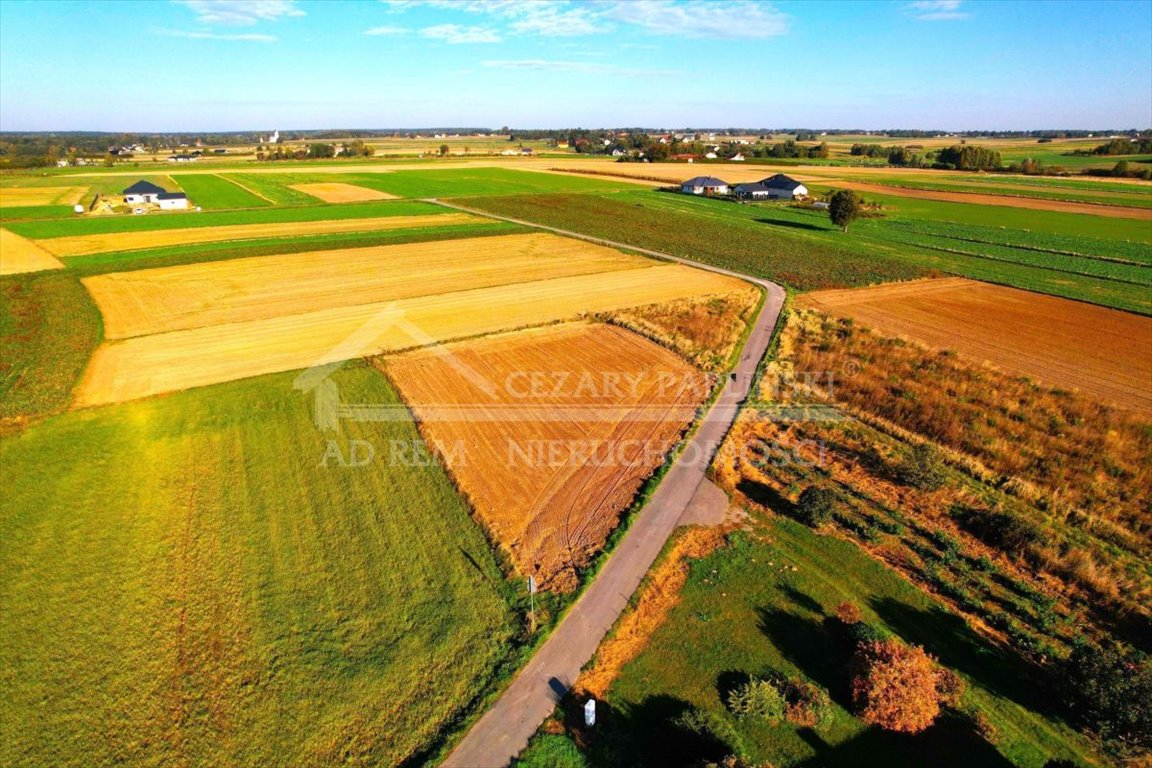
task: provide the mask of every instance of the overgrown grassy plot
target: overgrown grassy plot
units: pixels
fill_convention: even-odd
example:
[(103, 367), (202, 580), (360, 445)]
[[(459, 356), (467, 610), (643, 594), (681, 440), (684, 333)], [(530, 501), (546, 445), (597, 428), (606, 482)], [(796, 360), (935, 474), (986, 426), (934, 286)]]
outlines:
[[(0, 602), (0, 679), (6, 692), (0, 711), (0, 762), (9, 765), (278, 765), (397, 764), (438, 744), (437, 736), (455, 726), (509, 654), (514, 620), (502, 594), (505, 584), (486, 541), (441, 469), (421, 462), (389, 463), (394, 444), (403, 447), (397, 457), (419, 456), (419, 438), (411, 423), (344, 424), (336, 443), (347, 460), (353, 439), (373, 444), (376, 460), (365, 466), (322, 465), (328, 438), (312, 425), (311, 397), (292, 389), (293, 374), (281, 374), (116, 407), (66, 414), (0, 442), (6, 489), (0, 501)], [(383, 377), (363, 366), (335, 373), (342, 396), (352, 402), (399, 403)]]
[[(816, 534), (796, 523), (780, 519), (751, 535), (739, 534), (731, 545), (693, 564), (682, 598), (643, 654), (625, 668), (607, 696), (602, 729), (588, 754), (592, 765), (686, 765), (702, 750), (712, 755), (737, 753), (778, 766), (944, 766), (1001, 765), (1042, 766), (1050, 756), (1093, 762), (1092, 751), (1080, 736), (1047, 712), (1048, 704), (1037, 695), (1009, 650), (994, 648), (922, 593), (847, 542)], [(966, 713), (947, 714), (925, 732), (911, 737), (868, 728), (848, 713), (846, 653), (829, 622), (840, 602), (858, 603), (868, 622), (924, 647), (967, 679), (970, 686), (960, 706), (964, 713), (981, 711), (986, 719), (979, 727)], [(830, 723), (815, 730), (736, 719), (728, 713), (721, 696), (740, 678), (774, 673), (807, 678), (830, 692), (835, 706)], [(702, 742), (674, 722), (693, 706), (730, 724), (729, 738), (722, 744)]]
[(75, 276), (60, 271), (0, 277), (0, 433), (19, 427), (29, 419), (59, 411), (68, 405), (72, 390), (91, 354), (101, 339), (101, 319), (98, 309)]
[(461, 199), (462, 204), (498, 214), (512, 216), (685, 257), (771, 279), (801, 290), (859, 285), (928, 276), (931, 271), (892, 257), (884, 248), (832, 236), (826, 220), (783, 220), (775, 226), (763, 219), (772, 214), (766, 209), (710, 201), (682, 200), (663, 193), (630, 191), (607, 196), (562, 194)]
[(858, 220), (846, 236), (830, 224), (826, 213), (782, 204), (741, 205), (674, 194), (632, 190), (609, 195), (555, 195), (472, 198), (460, 202), (476, 208), (629, 243), (766, 277), (799, 290), (853, 286), (950, 273), (1147, 314), (1152, 312), (1145, 252), (1152, 233), (1145, 222), (1072, 214), (866, 195), (884, 203), (887, 218)]
[(236, 183), (228, 176), (204, 174), (182, 174), (174, 177), (187, 194), (191, 204), (207, 210), (264, 207), (271, 205), (269, 201), (255, 194)]

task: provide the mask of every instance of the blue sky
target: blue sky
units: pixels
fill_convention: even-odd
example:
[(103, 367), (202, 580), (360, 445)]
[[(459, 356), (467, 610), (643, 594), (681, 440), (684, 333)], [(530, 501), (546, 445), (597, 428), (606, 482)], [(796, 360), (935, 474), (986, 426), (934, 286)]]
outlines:
[(0, 0), (0, 130), (113, 130), (146, 131), (460, 126), (501, 127), (700, 126), (994, 129), (1151, 127), (1152, 123), (1152, 0), (1089, 1), (891, 0), (885, 2), (710, 0), (470, 0), (218, 0), (128, 1)]

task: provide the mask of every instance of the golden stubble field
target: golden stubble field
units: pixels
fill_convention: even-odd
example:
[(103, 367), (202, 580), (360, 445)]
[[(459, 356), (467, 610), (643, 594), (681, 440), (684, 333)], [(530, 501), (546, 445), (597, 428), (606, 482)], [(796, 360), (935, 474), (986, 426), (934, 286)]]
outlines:
[(88, 190), (88, 186), (55, 186), (53, 187), (0, 187), (0, 208), (11, 207), (45, 206), (54, 205), (76, 205)]
[(988, 362), (1007, 372), (1032, 377), (1052, 387), (1076, 389), (1102, 402), (1152, 414), (1152, 318), (1065, 299), (959, 278), (947, 278), (864, 288), (815, 292), (799, 298), (798, 303), (838, 317), (848, 317), (883, 334), (901, 336), (940, 350), (950, 350), (980, 362)]
[[(427, 344), (578, 318), (583, 315), (697, 296), (726, 294), (745, 286), (739, 280), (688, 267), (629, 256), (601, 246), (548, 234), (526, 234), (358, 249), (346, 260), (344, 250), (303, 258), (296, 273), (291, 265), (300, 255), (185, 266), (112, 275), (87, 282), (113, 335), (132, 337), (107, 341), (95, 352), (76, 394), (80, 406), (120, 401), (263, 374), (418, 347)], [(430, 279), (422, 271), (436, 268), (444, 279)]]
[(32, 241), (0, 227), (0, 275), (15, 274), (63, 268), (63, 264), (52, 255)]
[(168, 229), (46, 238), (35, 242), (57, 257), (67, 257), (211, 242), (356, 232), (379, 231), (411, 228), (491, 223), (491, 219), (459, 213), (349, 219)]
[(415, 414), (426, 441), (443, 460), (494, 539), (507, 549), (520, 572), (533, 575), (544, 588), (567, 592), (577, 586), (576, 573), (602, 546), (645, 479), (658, 467), (692, 419), (707, 393), (706, 378), (676, 355), (624, 329), (609, 325), (578, 323), (494, 336), (380, 359), (380, 363)]
[(304, 184), (289, 185), (291, 188), (309, 195), (327, 203), (361, 202), (397, 199), (397, 196), (376, 190), (356, 185), (344, 183), (310, 183)]
[(103, 312), (106, 339), (118, 339), (228, 323), (246, 322), (311, 311), (444, 293), (454, 287), (476, 288), (654, 266), (651, 260), (576, 240), (535, 233), (499, 236), (468, 241), (471, 258), (463, 257), (461, 241), (453, 240), (276, 255), (101, 275), (83, 281)]

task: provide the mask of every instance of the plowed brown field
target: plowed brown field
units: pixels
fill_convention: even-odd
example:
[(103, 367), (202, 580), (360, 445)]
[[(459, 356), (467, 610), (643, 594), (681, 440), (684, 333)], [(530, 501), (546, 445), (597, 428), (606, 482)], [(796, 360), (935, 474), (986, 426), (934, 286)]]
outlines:
[(651, 260), (577, 240), (539, 232), (468, 240), (452, 240), (268, 256), (102, 275), (83, 280), (104, 315), (106, 339), (117, 339), (227, 323), (245, 322), (313, 311), (499, 285), (654, 266)]
[(490, 219), (463, 214), (423, 215), (279, 223), (172, 229), (60, 237), (37, 240), (38, 244), (56, 256), (64, 257), (219, 241), (370, 231), (436, 226), (490, 223)]
[(520, 572), (533, 575), (543, 587), (566, 592), (576, 586), (576, 572), (601, 548), (646, 477), (656, 470), (688, 424), (708, 391), (703, 376), (672, 353), (624, 329), (600, 324), (573, 324), (487, 338), (386, 358), (381, 363), (417, 416), (426, 440), (444, 460), (494, 538), (506, 547)]
[(1126, 409), (1152, 413), (1152, 318), (1087, 304), (959, 278), (950, 278), (856, 289), (815, 292), (799, 298), (799, 303), (836, 316), (849, 317), (886, 335), (900, 335), (934, 348), (951, 350), (978, 361), (987, 361), (1007, 372), (1028, 376), (1053, 387), (1077, 389), (1085, 394)]
[(359, 202), (396, 199), (396, 196), (376, 190), (351, 184), (341, 183), (312, 183), (306, 184), (289, 185), (294, 189), (329, 203)]
[(63, 268), (63, 264), (35, 243), (5, 229), (0, 229), (0, 275), (5, 275)]

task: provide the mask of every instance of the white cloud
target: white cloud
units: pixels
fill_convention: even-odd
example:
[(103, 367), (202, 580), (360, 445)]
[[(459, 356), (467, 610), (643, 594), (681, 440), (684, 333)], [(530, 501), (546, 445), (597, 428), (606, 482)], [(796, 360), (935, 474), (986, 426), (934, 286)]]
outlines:
[(372, 27), (364, 32), (365, 35), (374, 36), (399, 36), (408, 34), (410, 30), (406, 28), (394, 26), (385, 26)]
[(235, 41), (269, 43), (276, 42), (277, 38), (271, 35), (252, 33), (216, 33), (197, 31), (188, 31), (164, 29), (156, 29), (152, 32), (163, 36), (190, 39), (204, 40)]
[(960, 20), (968, 17), (968, 13), (960, 10), (963, 0), (916, 0), (905, 7), (912, 12), (918, 20), (932, 21)]
[(221, 24), (227, 26), (248, 26), (260, 21), (274, 21), (282, 16), (303, 16), (305, 12), (296, 7), (296, 0), (176, 0), (177, 4), (185, 6), (196, 13), (196, 20), (204, 24)]
[(706, 38), (748, 38), (759, 39), (782, 35), (789, 31), (789, 18), (768, 3), (745, 0), (717, 3), (706, 0), (688, 0), (684, 2), (669, 0), (627, 0), (615, 3), (606, 11), (606, 16), (620, 22), (637, 26), (651, 34), (681, 37)]
[(642, 69), (623, 67), (616, 65), (591, 62), (549, 60), (539, 59), (524, 59), (522, 60), (489, 60), (481, 62), (483, 67), (519, 70), (572, 72), (587, 74), (625, 76), (675, 76), (683, 73), (671, 70)]
[(423, 28), (419, 33), (426, 38), (442, 41), (451, 44), (482, 44), (499, 43), (502, 39), (497, 31), (488, 27), (472, 26), (466, 26), (455, 24), (444, 24)]
[(728, 0), (721, 2), (710, 0), (603, 0), (579, 5), (569, 0), (381, 0), (394, 12), (420, 7), (458, 14), (484, 16), (500, 28), (487, 27), (493, 34), (530, 35), (538, 37), (585, 36), (608, 32), (618, 25), (628, 25), (654, 35), (695, 38), (760, 39), (786, 34), (789, 27), (789, 17), (763, 0)]

